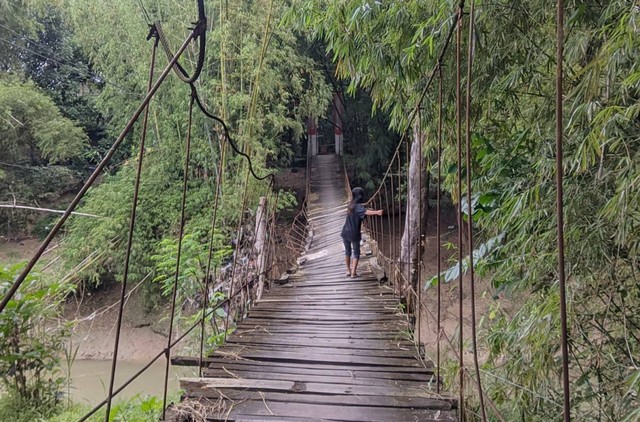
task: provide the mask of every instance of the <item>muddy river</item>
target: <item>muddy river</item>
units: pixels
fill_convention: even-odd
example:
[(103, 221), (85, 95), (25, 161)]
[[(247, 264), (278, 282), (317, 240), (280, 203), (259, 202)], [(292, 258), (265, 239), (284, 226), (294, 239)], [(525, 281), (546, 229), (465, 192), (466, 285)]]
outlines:
[[(76, 360), (73, 365), (71, 373), (71, 395), (74, 402), (82, 404), (95, 405), (105, 399), (108, 391), (112, 362), (105, 360)], [(116, 397), (116, 401), (137, 396), (157, 395), (162, 397), (163, 391), (165, 367), (166, 363), (163, 357), (161, 358), (141, 375)], [(117, 367), (117, 372), (115, 388), (120, 386), (143, 367), (148, 362), (119, 361)], [(179, 390), (179, 377), (185, 377), (197, 376), (197, 367), (170, 367), (168, 386), (170, 393)]]

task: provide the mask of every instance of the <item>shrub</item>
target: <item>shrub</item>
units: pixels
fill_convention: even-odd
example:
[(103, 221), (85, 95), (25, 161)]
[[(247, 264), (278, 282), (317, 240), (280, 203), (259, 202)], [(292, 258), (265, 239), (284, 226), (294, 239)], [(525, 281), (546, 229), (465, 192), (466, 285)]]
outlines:
[[(45, 413), (51, 412), (60, 402), (59, 392), (66, 380), (63, 372), (59, 370), (61, 358), (69, 331), (69, 324), (57, 321), (63, 300), (72, 289), (71, 285), (57, 282), (47, 283), (39, 275), (30, 274), (0, 315), (0, 383), (8, 393), (5, 397), (5, 407), (9, 408), (8, 401), (18, 403), (30, 409), (41, 409)], [(0, 269), (0, 296), (4, 296), (24, 264), (19, 264), (12, 267)]]

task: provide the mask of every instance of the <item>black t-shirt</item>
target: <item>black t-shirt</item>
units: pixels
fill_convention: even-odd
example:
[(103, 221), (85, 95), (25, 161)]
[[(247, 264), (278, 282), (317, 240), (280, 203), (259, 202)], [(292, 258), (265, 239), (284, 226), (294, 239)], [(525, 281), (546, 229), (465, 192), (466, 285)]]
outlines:
[(342, 229), (341, 236), (345, 239), (353, 242), (361, 240), (361, 228), (362, 222), (366, 216), (366, 211), (365, 207), (361, 204), (356, 204), (351, 214), (348, 214), (344, 225)]

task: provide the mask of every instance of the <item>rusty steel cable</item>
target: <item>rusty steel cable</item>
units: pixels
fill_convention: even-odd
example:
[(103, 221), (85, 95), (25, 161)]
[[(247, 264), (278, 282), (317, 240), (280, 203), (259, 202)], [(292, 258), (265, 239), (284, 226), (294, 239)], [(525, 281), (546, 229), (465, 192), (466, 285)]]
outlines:
[(195, 102), (198, 107), (205, 116), (218, 122), (222, 126), (226, 139), (226, 141), (235, 153), (244, 157), (247, 161), (249, 166), (249, 170), (254, 178), (257, 180), (264, 180), (269, 178), (272, 185), (275, 185), (275, 176), (273, 173), (269, 173), (263, 176), (259, 176), (255, 173), (251, 159), (251, 157), (239, 149), (231, 136), (227, 125), (225, 121), (219, 117), (208, 111), (203, 102), (200, 100), (197, 89), (194, 84), (190, 84), (191, 86), (192, 94), (195, 98)]
[(458, 301), (459, 335), (458, 349), (459, 359), (459, 410), (461, 422), (465, 420), (464, 409), (464, 357), (463, 302), (463, 270), (462, 266), (463, 256), (462, 234), (463, 228), (462, 216), (463, 212), (462, 207), (462, 175), (461, 171), (462, 161), (461, 130), (462, 132), (461, 120), (461, 39), (463, 8), (458, 9), (459, 18), (456, 24), (457, 28), (456, 33), (456, 84), (455, 88), (456, 94), (456, 134), (457, 156), (457, 175), (458, 217), (457, 221), (458, 239)]
[(441, 289), (441, 247), (442, 243), (441, 236), (441, 186), (442, 164), (442, 136), (443, 118), (442, 114), (443, 110), (443, 91), (442, 68), (441, 63), (438, 67), (438, 77), (439, 81), (438, 92), (438, 105), (437, 156), (438, 161), (437, 174), (436, 224), (437, 238), (437, 250), (436, 254), (437, 264), (437, 322), (436, 367), (436, 393), (440, 394), (440, 348), (441, 332), (442, 328), (441, 323), (441, 300), (442, 296)]
[[(235, 250), (233, 256), (229, 293), (230, 297), (234, 295), (237, 260), (240, 250), (240, 244), (241, 240), (240, 237), (243, 233), (242, 228), (248, 192), (249, 170), (247, 171), (244, 182), (242, 201), (238, 218), (238, 224), (236, 232), (237, 237)], [(230, 303), (226, 313), (225, 322), (224, 342), (226, 342), (229, 329), (229, 319), (233, 305)]]
[(472, 194), (472, 187), (471, 132), (471, 85), (473, 66), (473, 48), (475, 17), (475, 0), (470, 0), (468, 46), (467, 67), (465, 121), (466, 125), (466, 173), (467, 195), (467, 229), (469, 260), (470, 283), (471, 329), (474, 365), (481, 413), (483, 422), (487, 421), (478, 357), (477, 327), (475, 293), (475, 274), (473, 254), (473, 217)]
[(166, 412), (166, 405), (169, 373), (171, 350), (171, 344), (173, 333), (178, 286), (184, 230), (186, 217), (186, 202), (189, 173), (189, 169), (191, 142), (191, 136), (193, 113), (194, 98), (192, 94), (189, 104), (187, 133), (186, 137), (184, 169), (182, 193), (181, 206), (181, 213), (179, 227), (175, 274), (172, 292), (171, 309), (167, 348), (165, 350), (166, 358), (166, 362), (164, 378), (162, 419), (165, 420)]
[[(203, 68), (206, 49), (206, 29), (207, 19), (204, 6), (204, 0), (197, 0), (198, 12), (198, 20), (195, 24), (194, 31), (199, 27), (199, 30), (194, 38), (199, 40), (198, 60), (193, 75), (189, 75), (182, 65), (177, 60), (173, 66), (172, 66), (179, 79), (186, 83), (191, 84), (195, 82), (199, 77)], [(165, 35), (160, 22), (157, 20), (154, 24), (156, 27), (158, 38), (168, 58), (173, 56), (170, 47)]]
[[(406, 203), (406, 208), (405, 223), (403, 233), (407, 234), (406, 244), (407, 250), (406, 279), (405, 283), (406, 283), (409, 289), (413, 289), (413, 279), (412, 275), (413, 259), (411, 244), (411, 216), (412, 212), (411, 205), (410, 186), (412, 183), (410, 171), (410, 155), (411, 145), (415, 140), (412, 141), (413, 137), (410, 137), (406, 143), (405, 154), (405, 175), (406, 185), (405, 189)], [(416, 304), (412, 303), (410, 312), (412, 312), (414, 320), (414, 327), (410, 327), (412, 330), (415, 326), (415, 314)], [(419, 115), (419, 107), (416, 115)]]
[[(208, 303), (210, 273), (213, 254), (213, 246), (218, 212), (220, 192), (222, 188), (221, 182), (223, 169), (223, 165), (226, 148), (225, 138), (224, 137), (220, 149), (220, 158), (219, 162), (215, 189), (213, 210), (209, 243), (206, 272), (205, 277), (203, 311), (200, 345), (200, 363), (202, 363), (204, 350), (205, 316), (206, 310)], [(202, 377), (202, 366), (199, 367), (199, 376)]]
[(564, 46), (564, 0), (557, 0), (557, 45), (556, 68), (556, 153), (557, 227), (558, 255), (558, 272), (560, 296), (561, 342), (563, 382), (563, 417), (565, 422), (569, 422), (571, 418), (570, 409), (570, 391), (567, 316), (565, 266), (564, 225), (563, 194), (563, 134), (564, 130), (563, 121), (563, 68)]
[[(419, 171), (418, 190), (419, 194), (418, 201), (418, 219), (419, 223), (418, 228), (417, 263), (417, 319), (416, 321), (418, 337), (417, 335), (418, 351), (420, 356), (422, 356), (421, 349), (421, 318), (422, 268), (422, 247), (423, 225), (423, 198), (422, 194), (423, 186), (423, 163), (422, 138), (421, 134), (422, 128), (422, 113), (418, 112), (418, 144)], [(428, 202), (428, 191), (425, 198)]]
[[(139, 150), (139, 154), (135, 178), (131, 212), (130, 216), (124, 265), (123, 279), (121, 283), (121, 292), (117, 318), (111, 369), (105, 417), (105, 421), (108, 422), (112, 401), (112, 396), (114, 385), (120, 341), (120, 337), (123, 317), (126, 291), (127, 287), (132, 246), (135, 226), (141, 176), (143, 161), (145, 153), (145, 145), (147, 132), (149, 111), (149, 104), (146, 105), (144, 112)], [(151, 27), (149, 38), (154, 38), (148, 81), (147, 90), (149, 92), (152, 86), (155, 67), (156, 57), (158, 42), (157, 34), (154, 27)]]
[(143, 100), (131, 117), (120, 134), (80, 190), (73, 199), (63, 214), (44, 240), (27, 264), (8, 290), (0, 304), (0, 313), (2, 312), (32, 269), (38, 261), (53, 239), (70, 216), (86, 193), (100, 175), (116, 151), (129, 133), (148, 104), (171, 71), (172, 67), (186, 49), (196, 34), (196, 30), (193, 30), (187, 37), (176, 53), (169, 62)]

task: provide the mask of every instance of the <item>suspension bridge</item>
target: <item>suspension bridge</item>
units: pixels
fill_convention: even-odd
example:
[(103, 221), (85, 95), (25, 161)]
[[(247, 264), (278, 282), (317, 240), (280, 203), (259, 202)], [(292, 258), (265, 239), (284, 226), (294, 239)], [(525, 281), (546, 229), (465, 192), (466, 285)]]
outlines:
[[(475, 306), (473, 302), (473, 260), (471, 265), (472, 333), (475, 375), (463, 363), (463, 331), (460, 323), (458, 357), (460, 366), (457, 398), (441, 390), (439, 340), (436, 363), (425, 359), (420, 339), (421, 289), (411, 283), (412, 274), (407, 265), (384, 255), (376, 243), (387, 235), (378, 223), (369, 224), (359, 278), (346, 277), (340, 235), (350, 188), (339, 155), (319, 155), (307, 158), (307, 195), (302, 214), (295, 219), (286, 240), (288, 256), (276, 243), (274, 234), (278, 200), (273, 175), (256, 175), (249, 155), (236, 144), (225, 122), (207, 109), (194, 83), (200, 76), (206, 44), (206, 18), (203, 0), (197, 0), (199, 17), (178, 51), (172, 52), (159, 22), (151, 25), (152, 57), (147, 94), (113, 145), (0, 302), (0, 312), (6, 307), (34, 266), (141, 116), (143, 120), (141, 136), (113, 358), (111, 377), (107, 397), (80, 420), (86, 420), (103, 410), (107, 422), (113, 399), (154, 363), (164, 357), (166, 365), (162, 420), (182, 421), (199, 420), (258, 421), (410, 421), (463, 420), (465, 379), (474, 384), (483, 421), (487, 419), (477, 359)], [(190, 89), (180, 226), (167, 346), (128, 380), (118, 387), (114, 383), (136, 215), (150, 100), (173, 71)], [(208, 304), (215, 272), (211, 265), (220, 191), (215, 191), (206, 276), (203, 281), (202, 319), (177, 334), (174, 324), (189, 171), (193, 112), (198, 110), (220, 130), (224, 145), (246, 158), (246, 175), (268, 184), (269, 195), (256, 215), (254, 240), (261, 246), (254, 249), (248, 263), (240, 263), (235, 253), (229, 285), (223, 300)], [(440, 80), (439, 107), (442, 111), (442, 60), (455, 34), (457, 62), (457, 96), (458, 192), (462, 192), (462, 142), (460, 78), (461, 27), (465, 1), (461, 0), (434, 68), (429, 73), (420, 100), (409, 117), (409, 128), (418, 117), (421, 104), (434, 79)], [(370, 201), (375, 208), (399, 197), (400, 185), (422, 184), (407, 173), (401, 181), (400, 144), (379, 188)], [(569, 421), (568, 379), (562, 231), (562, 171), (558, 171), (559, 259), (563, 332), (564, 419)], [(180, 380), (184, 392), (179, 403), (167, 403), (167, 381), (170, 364), (196, 366), (200, 376)], [(220, 309), (227, 317), (221, 328), (215, 323), (214, 330), (224, 333), (225, 343), (208, 354), (204, 352), (205, 320)], [(185, 337), (200, 329), (200, 356), (175, 356), (174, 349)], [(198, 43), (199, 57), (191, 75), (178, 61), (191, 43)], [(169, 62), (157, 77), (155, 69), (157, 46), (161, 45)], [(421, 142), (406, 143), (407, 169), (410, 155), (422, 156)], [(558, 165), (561, 170), (562, 107), (558, 107)], [(470, 117), (466, 115), (466, 157), (469, 161)], [(224, 148), (220, 147), (217, 180), (222, 179)], [(467, 223), (469, 252), (473, 250), (472, 218)], [(463, 220), (458, 220), (459, 250), (462, 254)], [(437, 155), (441, 154), (442, 118), (440, 114)], [(246, 222), (248, 213), (240, 212), (238, 233)], [(473, 5), (471, 1), (469, 28), (470, 38), (473, 33)], [(469, 56), (467, 85), (471, 81), (471, 53)], [(467, 86), (467, 114), (470, 109), (470, 85)], [(419, 250), (419, 238), (406, 246)], [(472, 167), (466, 162), (467, 187)], [(407, 194), (407, 210), (416, 199)], [(246, 182), (241, 210), (246, 209)], [(403, 290), (406, 302), (401, 306), (399, 294)], [(460, 267), (460, 297), (463, 291), (462, 271)], [(562, 50), (559, 42), (558, 63), (562, 61)], [(471, 190), (467, 189), (467, 203), (471, 204)], [(500, 413), (488, 402), (498, 420)], [(440, 233), (438, 196), (438, 242)], [(436, 320), (440, 328), (440, 308)], [(460, 298), (460, 318), (462, 322), (462, 303)], [(562, 101), (560, 84), (558, 102)]]
[[(181, 409), (195, 409), (209, 420), (250, 421), (300, 421), (323, 420), (365, 421), (457, 420), (456, 399), (438, 394), (432, 362), (421, 359), (413, 342), (404, 334), (410, 330), (405, 315), (399, 311), (399, 302), (389, 286), (381, 285), (369, 268), (370, 255), (361, 260), (361, 278), (346, 277), (340, 231), (346, 211), (347, 194), (340, 156), (332, 155), (314, 156), (311, 167), (311, 186), (308, 217), (312, 241), (298, 270), (283, 285), (276, 285), (256, 303), (226, 342), (203, 361), (205, 368), (202, 377), (181, 379), (185, 401), (175, 406), (174, 415), (182, 413)], [(174, 357), (173, 364), (199, 363), (199, 358)]]

